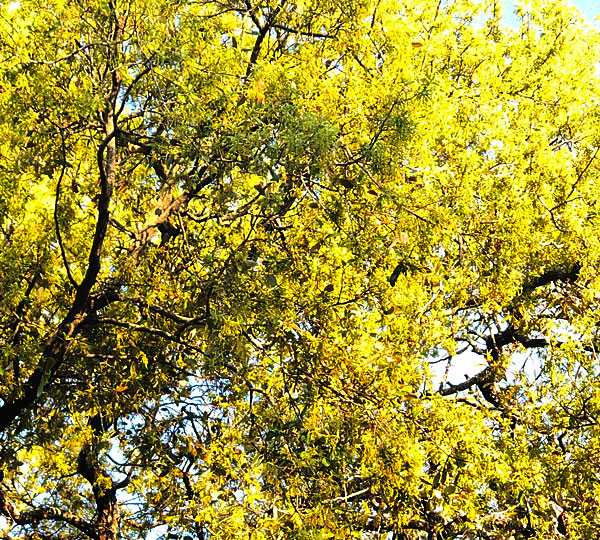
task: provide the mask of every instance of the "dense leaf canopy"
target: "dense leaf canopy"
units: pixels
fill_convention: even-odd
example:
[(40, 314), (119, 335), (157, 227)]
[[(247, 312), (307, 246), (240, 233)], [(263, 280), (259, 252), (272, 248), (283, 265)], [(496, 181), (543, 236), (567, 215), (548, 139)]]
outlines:
[(470, 0), (155, 0), (25, 0), (0, 3), (0, 512), (3, 539), (379, 539), (414, 540), (560, 538), (589, 540), (600, 536), (600, 277), (600, 137), (599, 36), (571, 7), (552, 0), (518, 4), (516, 27), (504, 24), (501, 2)]

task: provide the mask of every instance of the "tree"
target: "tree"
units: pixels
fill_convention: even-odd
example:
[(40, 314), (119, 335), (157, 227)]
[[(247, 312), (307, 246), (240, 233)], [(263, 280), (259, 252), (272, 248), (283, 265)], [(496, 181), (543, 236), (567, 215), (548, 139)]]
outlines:
[[(597, 192), (600, 165), (598, 34), (564, 3), (540, 0), (518, 6), (519, 28), (506, 27), (497, 1), (408, 2), (335, 0), (309, 2), (81, 0), (75, 2), (22, 0), (0, 6), (0, 468), (0, 506), (5, 538), (114, 540), (118, 538), (275, 539), (378, 538), (415, 539), (594, 538), (600, 535), (598, 306), (600, 253)], [(476, 366), (464, 380), (453, 365), (466, 359)]]

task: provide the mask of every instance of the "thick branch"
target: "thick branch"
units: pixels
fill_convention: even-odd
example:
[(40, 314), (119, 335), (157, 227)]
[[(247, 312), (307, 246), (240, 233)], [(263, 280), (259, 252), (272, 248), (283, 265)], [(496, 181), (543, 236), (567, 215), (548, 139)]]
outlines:
[[(254, 15), (252, 18), (259, 30), (259, 32), (253, 47), (244, 79), (247, 80), (251, 74), (256, 64), (261, 50), (263, 41), (273, 26), (275, 19), (281, 10), (281, 6), (277, 6), (268, 16), (264, 26), (260, 26), (259, 22)], [(247, 1), (248, 12), (252, 14), (253, 9)]]
[(112, 109), (106, 112), (107, 117), (105, 127), (106, 135), (97, 152), (97, 158), (99, 169), (101, 191), (98, 202), (98, 214), (96, 226), (88, 260), (88, 267), (85, 275), (77, 291), (73, 309), (81, 309), (86, 302), (90, 292), (95, 283), (101, 267), (101, 253), (110, 218), (109, 205), (116, 175), (116, 134)]
[(569, 270), (549, 270), (537, 277), (532, 279), (531, 281), (524, 286), (524, 291), (531, 291), (535, 289), (558, 281), (565, 282), (572, 282), (576, 281), (583, 266), (577, 261)]
[(92, 430), (92, 439), (91, 444), (86, 444), (80, 452), (78, 458), (77, 472), (88, 481), (92, 488), (97, 511), (97, 517), (95, 527), (97, 540), (115, 540), (118, 532), (118, 505), (116, 493), (120, 485), (110, 480), (110, 487), (106, 488), (103, 481), (107, 476), (99, 465), (95, 448), (98, 442), (108, 427), (109, 422), (98, 414), (89, 419), (89, 424)]
[(537, 348), (546, 347), (550, 344), (546, 338), (531, 338), (521, 335), (514, 327), (510, 326), (503, 331), (493, 334), (486, 339), (486, 351), (491, 355), (493, 362), (487, 367), (474, 376), (457, 385), (448, 384), (448, 387), (440, 389), (439, 393), (444, 396), (453, 395), (469, 389), (476, 385), (480, 390), (486, 399), (495, 406), (499, 406), (499, 402), (495, 393), (494, 384), (494, 371), (492, 367), (497, 366), (501, 351), (504, 346), (515, 343), (519, 343), (526, 348)]
[[(561, 270), (555, 269), (549, 270), (534, 278), (527, 282), (523, 286), (523, 293), (531, 292), (538, 288), (542, 287), (551, 283), (562, 282), (574, 282), (578, 279), (582, 266), (580, 262), (576, 262), (567, 270)], [(478, 308), (481, 304), (478, 298), (469, 298), (463, 306), (459, 307), (458, 310)], [(519, 296), (517, 296), (515, 300), (518, 300)]]
[(36, 524), (42, 521), (54, 521), (68, 523), (82, 532), (91, 539), (97, 540), (98, 536), (94, 530), (92, 525), (86, 521), (66, 511), (62, 512), (47, 508), (43, 508), (21, 513), (15, 521), (18, 525)]
[(61, 511), (49, 508), (40, 508), (20, 513), (15, 508), (7, 499), (4, 491), (0, 486), (0, 514), (17, 524), (21, 526), (30, 525), (36, 525), (43, 521), (51, 521), (68, 523), (80, 531), (93, 540), (98, 540), (98, 537), (90, 523), (67, 511)]
[(82, 282), (78, 287), (72, 306), (52, 336), (46, 342), (40, 362), (23, 386), (0, 407), (0, 431), (4, 431), (24, 410), (32, 406), (36, 400), (42, 393), (46, 384), (51, 381), (62, 362), (75, 334), (90, 310), (90, 293), (97, 280), (101, 265), (101, 254), (110, 218), (109, 207), (116, 174), (116, 129), (114, 115), (114, 106), (119, 90), (119, 81), (113, 77), (113, 88), (104, 115), (104, 123), (105, 137), (98, 149), (97, 153), (100, 181), (100, 192), (96, 225), (88, 260), (88, 267)]

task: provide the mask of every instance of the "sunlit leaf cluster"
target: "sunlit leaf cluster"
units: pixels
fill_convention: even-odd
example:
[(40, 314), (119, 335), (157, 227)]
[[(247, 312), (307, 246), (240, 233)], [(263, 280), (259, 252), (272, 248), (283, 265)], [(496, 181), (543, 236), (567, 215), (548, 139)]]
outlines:
[(600, 533), (599, 421), (600, 173), (600, 37), (566, 2), (547, 0), (517, 3), (513, 27), (497, 1), (336, 0), (292, 1), (135, 0), (17, 1), (0, 6), (0, 539), (323, 540), (591, 539)]

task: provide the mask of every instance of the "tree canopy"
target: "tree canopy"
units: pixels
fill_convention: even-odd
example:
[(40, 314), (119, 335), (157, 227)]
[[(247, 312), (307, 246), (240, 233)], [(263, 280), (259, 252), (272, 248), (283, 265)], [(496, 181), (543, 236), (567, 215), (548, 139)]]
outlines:
[(6, 539), (305, 539), (592, 539), (600, 536), (600, 201), (600, 39), (566, 3), (548, 0), (518, 3), (516, 27), (504, 24), (502, 2), (491, 0), (154, 0), (22, 0), (0, 4), (0, 522)]

